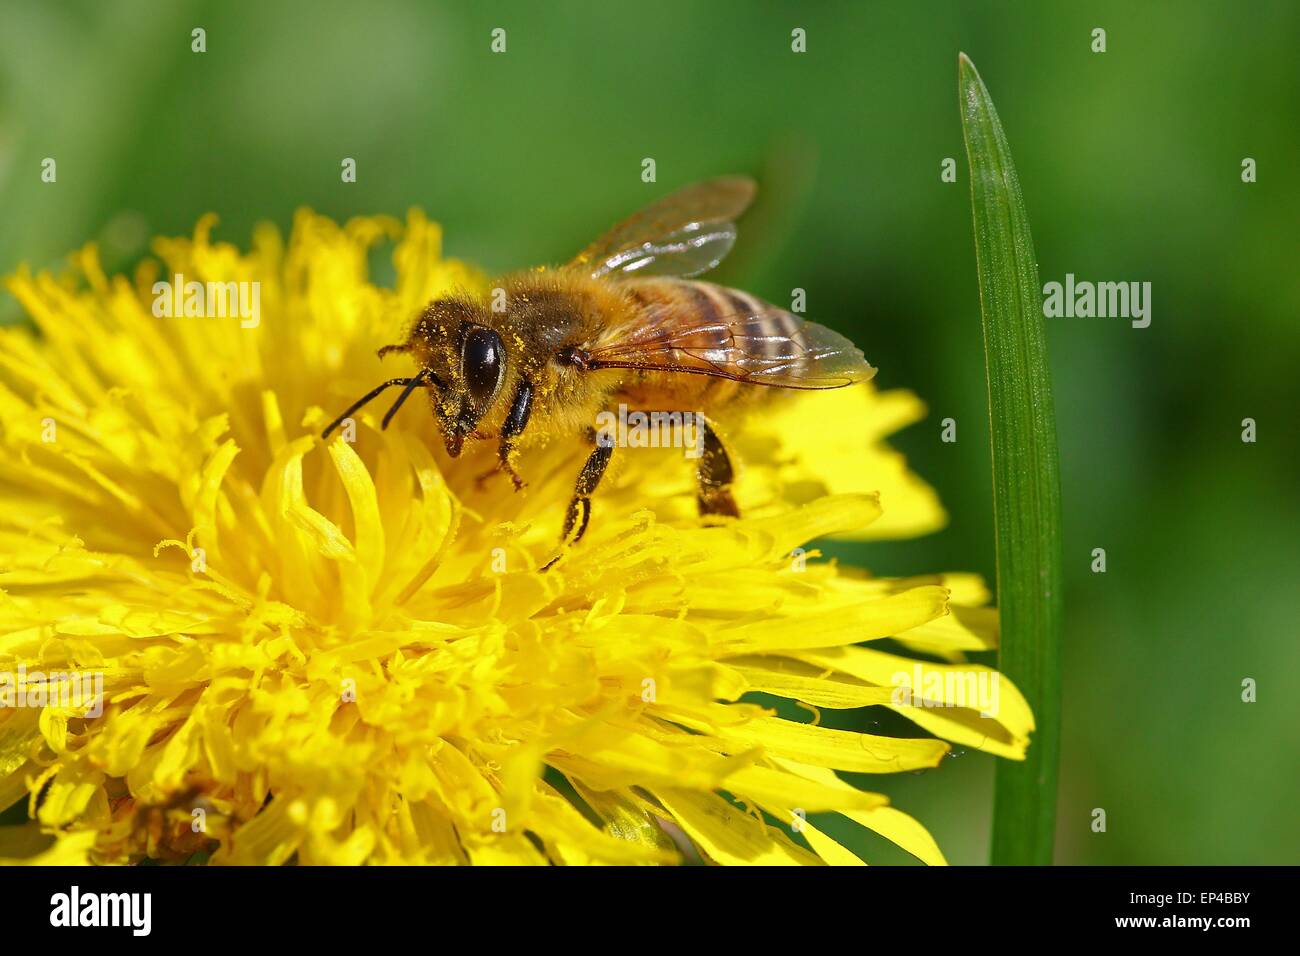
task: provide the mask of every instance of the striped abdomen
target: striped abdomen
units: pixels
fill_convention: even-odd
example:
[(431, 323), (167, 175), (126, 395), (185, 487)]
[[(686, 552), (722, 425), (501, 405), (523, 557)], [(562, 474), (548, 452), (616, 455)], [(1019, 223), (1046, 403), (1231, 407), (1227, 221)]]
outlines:
[[(639, 310), (637, 338), (646, 356), (653, 354), (656, 369), (669, 365), (679, 370), (671, 383), (679, 396), (714, 406), (727, 403), (739, 393), (767, 393), (769, 389), (753, 388), (751, 384), (783, 384), (798, 377), (808, 361), (803, 333), (806, 323), (796, 316), (743, 291), (706, 282), (668, 278), (630, 280), (622, 284)], [(647, 374), (647, 386), (662, 382), (663, 372)]]

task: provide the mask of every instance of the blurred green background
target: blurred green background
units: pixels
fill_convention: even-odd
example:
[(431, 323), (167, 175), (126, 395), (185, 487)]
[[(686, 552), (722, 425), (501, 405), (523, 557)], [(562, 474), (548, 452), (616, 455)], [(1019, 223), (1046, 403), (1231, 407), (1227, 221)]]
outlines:
[[(1120, 319), (1049, 319), (1063, 470), (1067, 620), (1058, 863), (1300, 863), (1300, 640), (1294, 603), (1299, 575), (1300, 241), (1300, 10), (1294, 3), (1100, 3), (1085, 11), (1055, 4), (503, 3), (338, 2), (115, 3), (6, 0), (0, 15), (0, 267), (58, 265), (69, 250), (97, 237), (109, 267), (128, 267), (153, 234), (187, 234), (203, 211), (220, 213), (219, 236), (245, 245), (255, 220), (287, 224), (299, 204), (339, 217), (423, 207), (446, 227), (447, 251), (496, 270), (564, 259), (616, 218), (676, 186), (727, 171), (757, 174), (765, 190), (720, 278), (781, 303), (804, 287), (811, 317), (852, 335), (879, 369), (879, 385), (913, 388), (931, 404), (931, 418), (896, 439), (918, 471), (936, 485), (953, 518), (947, 530), (920, 540), (832, 550), (887, 575), (967, 568), (994, 577), (986, 400), (967, 176), (956, 99), (956, 53), (971, 55), (996, 101), (1020, 172), (1044, 280), (1151, 281), (1153, 324), (1141, 331)], [(935, 773), (869, 781), (928, 825), (953, 863), (987, 860), (993, 759), (964, 751)], [(873, 862), (907, 861), (887, 844), (871, 844)], [(57, 158), (58, 184), (40, 183), (41, 159)], [(357, 183), (340, 183), (342, 157), (357, 159)], [(941, 443), (939, 420), (957, 420), (958, 442)], [(640, 182), (642, 158), (656, 159), (658, 184)], [(1258, 183), (1241, 183), (1242, 158), (1258, 161)], [(1091, 550), (1106, 548), (1108, 572), (1090, 573)], [(16, 302), (1, 293), (0, 320), (19, 321)], [(490, 30), (507, 30), (507, 53), (490, 52)], [(207, 30), (207, 53), (190, 52), (192, 28)], [(1258, 703), (1240, 702), (1245, 677), (1258, 681)], [(957, 159), (958, 182), (940, 181), (943, 158)], [(1258, 421), (1258, 443), (1241, 442), (1244, 417)], [(1090, 51), (1094, 27), (1107, 30), (1107, 53)], [(807, 53), (791, 52), (793, 28), (807, 31)], [(1107, 833), (1089, 829), (1096, 807), (1107, 810)], [(862, 726), (886, 719), (867, 710), (847, 716)]]

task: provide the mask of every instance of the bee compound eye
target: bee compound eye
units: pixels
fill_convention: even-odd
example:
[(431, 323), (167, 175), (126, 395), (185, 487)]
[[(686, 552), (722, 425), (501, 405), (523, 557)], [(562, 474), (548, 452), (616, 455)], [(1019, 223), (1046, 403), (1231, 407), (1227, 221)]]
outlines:
[(467, 388), (472, 402), (479, 407), (486, 405), (497, 391), (504, 373), (505, 361), (503, 345), (499, 336), (494, 330), (481, 327), (473, 327), (466, 336), (463, 354), (463, 369)]

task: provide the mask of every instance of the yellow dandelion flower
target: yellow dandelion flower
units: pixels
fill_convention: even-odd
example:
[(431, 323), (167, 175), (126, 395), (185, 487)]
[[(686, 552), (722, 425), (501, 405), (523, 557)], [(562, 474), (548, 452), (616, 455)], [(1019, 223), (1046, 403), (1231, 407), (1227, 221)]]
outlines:
[[(0, 810), (25, 802), (30, 823), (0, 829), (0, 856), (10, 861), (126, 863), (146, 858), (234, 863), (666, 863), (696, 854), (713, 863), (860, 863), (804, 815), (837, 812), (932, 864), (944, 859), (924, 827), (877, 795), (848, 785), (834, 771), (890, 773), (936, 767), (954, 742), (1014, 759), (1024, 757), (1033, 716), (1005, 679), (991, 713), (963, 695), (964, 682), (998, 677), (964, 658), (997, 642), (983, 584), (966, 574), (899, 580), (852, 572), (798, 551), (823, 535), (892, 537), (936, 528), (944, 518), (934, 494), (882, 440), (922, 412), (914, 396), (859, 387), (799, 397), (731, 439), (744, 469), (736, 489), (745, 517), (707, 528), (694, 516), (690, 469), (671, 449), (629, 452), (604, 481), (588, 537), (547, 573), (581, 453), (558, 440), (523, 457), (529, 488), (515, 495), (506, 481), (475, 482), (496, 452), (475, 447), (454, 463), (442, 451), (431, 416), (410, 405), (385, 432), (363, 411), (351, 442), (317, 437), (329, 415), (384, 376), (375, 354), (428, 300), (456, 289), (487, 289), (479, 271), (441, 255), (441, 229), (419, 214), (336, 223), (304, 210), (286, 242), (273, 227), (258, 228), (249, 253), (211, 239), (212, 217), (201, 220), (192, 239), (161, 241), (133, 278), (105, 275), (92, 247), (79, 252), (67, 277), (21, 271), (7, 283), (37, 327), (0, 332), (0, 661)], [(153, 283), (164, 273), (204, 283), (257, 283), (261, 319), (155, 317)], [(820, 709), (891, 706), (934, 736), (877, 737), (784, 718), (750, 700), (755, 691)], [(93, 675), (103, 686), (96, 703), (59, 696), (60, 680)], [(368, 263), (381, 243), (393, 242), (393, 287), (372, 283)], [(887, 636), (921, 655), (915, 658), (862, 645)], [(915, 675), (914, 696), (899, 699), (897, 674)]]

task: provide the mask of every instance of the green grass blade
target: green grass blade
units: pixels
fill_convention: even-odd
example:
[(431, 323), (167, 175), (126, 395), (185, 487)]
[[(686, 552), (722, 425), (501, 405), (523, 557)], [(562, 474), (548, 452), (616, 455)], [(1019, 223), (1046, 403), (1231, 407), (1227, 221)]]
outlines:
[(1062, 616), (1061, 520), (1059, 467), (1050, 372), (1036, 260), (1022, 194), (1003, 129), (988, 93), (972, 62), (963, 53), (959, 59), (959, 91), (970, 176), (990, 412), (997, 556), (997, 589), (1001, 628), (999, 669), (1021, 689), (1033, 710), (1037, 724), (1026, 762), (998, 761), (996, 775), (992, 852), (993, 864), (1050, 865), (1055, 823), (1060, 714), (1060, 675), (1059, 652)]

